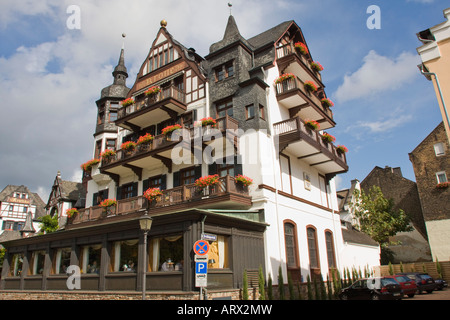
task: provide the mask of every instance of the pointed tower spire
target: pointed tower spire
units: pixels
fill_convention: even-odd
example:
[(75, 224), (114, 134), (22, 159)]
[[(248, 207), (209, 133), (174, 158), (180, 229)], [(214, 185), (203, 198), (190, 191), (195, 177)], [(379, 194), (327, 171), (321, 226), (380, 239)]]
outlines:
[(121, 51), (119, 59), (118, 64), (115, 68), (112, 74), (113, 74), (114, 78), (114, 84), (123, 85), (125, 85), (125, 81), (128, 76), (127, 69), (125, 65), (124, 52), (124, 48), (122, 48)]

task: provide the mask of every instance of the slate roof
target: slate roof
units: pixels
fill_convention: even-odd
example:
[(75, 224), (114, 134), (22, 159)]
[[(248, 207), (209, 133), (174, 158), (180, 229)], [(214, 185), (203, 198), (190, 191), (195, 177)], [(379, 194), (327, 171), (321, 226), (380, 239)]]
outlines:
[(377, 247), (379, 246), (379, 244), (369, 236), (366, 234), (355, 229), (347, 229), (343, 228), (342, 231), (343, 238), (345, 242), (360, 244), (372, 246)]

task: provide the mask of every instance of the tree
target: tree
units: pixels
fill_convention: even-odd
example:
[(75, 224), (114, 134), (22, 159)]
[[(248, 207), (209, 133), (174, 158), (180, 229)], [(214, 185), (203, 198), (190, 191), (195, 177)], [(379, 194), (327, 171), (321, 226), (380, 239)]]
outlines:
[(281, 300), (285, 300), (285, 294), (284, 281), (283, 277), (282, 270), (281, 266), (279, 266), (278, 278), (278, 282), (279, 298)]
[[(352, 206), (355, 216), (359, 221), (358, 229), (367, 234), (379, 244), (383, 255), (384, 250), (389, 258), (389, 252), (388, 245), (393, 244), (389, 238), (394, 236), (399, 232), (408, 232), (414, 229), (409, 225), (410, 219), (402, 209), (394, 210), (394, 204), (393, 199), (386, 199), (383, 194), (380, 187), (376, 186), (372, 186), (367, 194), (362, 190), (355, 190), (355, 198), (356, 200)], [(382, 259), (382, 264), (389, 262)]]
[(44, 216), (40, 218), (39, 217), (40, 225), (40, 234), (45, 234), (57, 231), (58, 229), (58, 218), (56, 214), (52, 217), (49, 215)]
[(243, 276), (243, 289), (242, 298), (243, 300), (247, 300), (249, 299), (248, 292), (248, 280), (247, 271), (245, 268)]
[(258, 277), (259, 295), (260, 293), (259, 300), (265, 300), (265, 280), (264, 278), (263, 269), (261, 265), (259, 267)]

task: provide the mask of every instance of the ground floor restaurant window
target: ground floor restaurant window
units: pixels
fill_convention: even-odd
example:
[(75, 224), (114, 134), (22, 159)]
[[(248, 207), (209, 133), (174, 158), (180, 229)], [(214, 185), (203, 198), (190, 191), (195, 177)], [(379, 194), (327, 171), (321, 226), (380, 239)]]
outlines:
[(68, 248), (61, 248), (56, 250), (53, 261), (53, 266), (52, 273), (55, 274), (66, 274), (67, 269), (70, 265), (71, 248), (70, 247)]
[(131, 239), (133, 240), (118, 241), (113, 244), (111, 256), (111, 263), (112, 261), (111, 271), (116, 272), (137, 272), (138, 252), (138, 239)]
[(208, 254), (208, 268), (212, 269), (216, 269), (229, 268), (228, 249), (228, 237), (224, 236), (217, 236), (217, 241), (210, 241), (210, 248)]
[(24, 256), (23, 254), (14, 254), (12, 260), (10, 268), (10, 276), (20, 276), (22, 273), (23, 260)]
[(149, 247), (148, 272), (164, 271), (162, 272), (171, 271), (182, 271), (184, 266), (183, 251), (183, 239), (182, 235), (172, 235), (174, 236), (169, 236), (154, 238), (149, 241)]
[(81, 249), (81, 266), (80, 264), (81, 273), (86, 274), (99, 274), (100, 270), (101, 254), (101, 250), (102, 246), (101, 244), (83, 246)]
[(44, 269), (45, 255), (45, 251), (33, 251), (30, 266), (30, 274), (33, 275), (38, 275), (42, 274)]

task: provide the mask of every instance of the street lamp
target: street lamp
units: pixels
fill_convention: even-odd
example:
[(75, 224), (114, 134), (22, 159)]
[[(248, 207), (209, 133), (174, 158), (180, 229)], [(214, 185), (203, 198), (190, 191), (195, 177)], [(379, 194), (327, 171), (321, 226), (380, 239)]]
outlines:
[(143, 273), (142, 286), (143, 284), (142, 291), (142, 299), (145, 300), (146, 298), (146, 281), (147, 259), (147, 235), (151, 228), (153, 220), (149, 215), (148, 217), (147, 210), (143, 216), (139, 218), (139, 224), (140, 228), (144, 233), (144, 260), (143, 267), (144, 265)]

